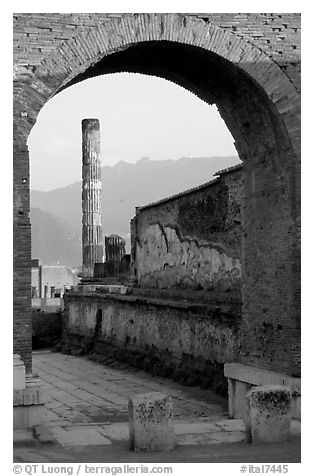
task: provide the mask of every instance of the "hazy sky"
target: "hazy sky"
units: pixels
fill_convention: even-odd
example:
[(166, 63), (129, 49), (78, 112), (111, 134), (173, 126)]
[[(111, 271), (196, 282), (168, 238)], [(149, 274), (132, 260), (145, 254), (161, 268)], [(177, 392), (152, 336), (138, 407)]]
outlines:
[(220, 116), (215, 106), (209, 106), (188, 91), (168, 81), (158, 78), (138, 74), (118, 73), (93, 78), (75, 85), (58, 94), (47, 103), (42, 110), (28, 140), (30, 155), (31, 179), (31, 189), (48, 190), (67, 185), (81, 179), (81, 120), (85, 118), (96, 118), (100, 119), (102, 165), (113, 165), (121, 160), (134, 163), (143, 156), (149, 156), (152, 160), (177, 159), (183, 156), (217, 156), (237, 155), (232, 137)]

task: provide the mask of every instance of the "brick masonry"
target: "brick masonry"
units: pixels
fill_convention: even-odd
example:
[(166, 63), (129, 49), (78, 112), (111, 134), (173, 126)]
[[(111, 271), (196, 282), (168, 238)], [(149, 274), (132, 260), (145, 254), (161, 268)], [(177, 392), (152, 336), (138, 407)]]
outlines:
[(215, 103), (233, 136), (240, 157), (245, 163), (244, 190), (245, 200), (242, 256), (243, 274), (243, 317), (240, 361), (298, 376), (300, 369), (300, 151), (300, 14), (112, 14), (18, 14), (14, 15), (14, 283), (14, 351), (21, 353), (27, 368), (31, 372), (30, 249), (29, 196), (27, 138), (40, 110), (53, 95), (79, 80), (107, 72), (132, 71), (160, 76), (187, 88), (209, 104)]

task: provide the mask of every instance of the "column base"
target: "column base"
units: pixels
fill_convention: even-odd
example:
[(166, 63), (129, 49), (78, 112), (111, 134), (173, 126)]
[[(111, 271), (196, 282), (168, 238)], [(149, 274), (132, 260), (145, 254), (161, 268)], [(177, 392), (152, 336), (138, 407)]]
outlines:
[(224, 374), (228, 379), (228, 401), (229, 417), (237, 419), (245, 417), (246, 407), (245, 395), (253, 386), (278, 385), (282, 385), (288, 387), (292, 393), (292, 400), (291, 404), (292, 418), (297, 420), (301, 420), (301, 379), (292, 377), (287, 375), (259, 368), (238, 363), (227, 363), (224, 367)]
[[(37, 425), (42, 423), (43, 417), (43, 413), (47, 399), (38, 376), (32, 375), (24, 377), (24, 384), (21, 380), (21, 373), (19, 368), (18, 374), (19, 372), (18, 384), (14, 381), (13, 396), (13, 429), (29, 429)], [(16, 366), (20, 367), (21, 365), (19, 361), (15, 358), (14, 372), (14, 376), (16, 372)]]

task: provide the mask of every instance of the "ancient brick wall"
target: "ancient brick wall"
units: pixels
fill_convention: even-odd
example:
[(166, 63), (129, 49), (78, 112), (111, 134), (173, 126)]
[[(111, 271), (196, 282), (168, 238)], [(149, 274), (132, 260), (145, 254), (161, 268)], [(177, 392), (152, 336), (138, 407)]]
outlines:
[(29, 198), (27, 138), (40, 110), (49, 99), (59, 91), (78, 81), (97, 75), (121, 71), (128, 71), (156, 75), (174, 82), (188, 89), (209, 104), (215, 103), (234, 139), (240, 158), (245, 161), (242, 264), (243, 288), (243, 317), (241, 335), (241, 361), (295, 375), (300, 372), (300, 104), (300, 14), (200, 14), (16, 14), (14, 16), (14, 287), (14, 351), (21, 354), (29, 373), (31, 369), (31, 286)]
[[(275, 60), (295, 84), (300, 85), (300, 66), (299, 62), (300, 54), (300, 15), (293, 13), (242, 13), (238, 14), (234, 13), (198, 13), (194, 14), (180, 14), (183, 22), (188, 22), (194, 18), (198, 18), (205, 23), (212, 23), (224, 30), (229, 30), (238, 37), (256, 45), (261, 51), (265, 51), (269, 57)], [(110, 30), (112, 21), (116, 21), (123, 17), (138, 17), (138, 14), (118, 14), (92, 13), (78, 14), (34, 13), (15, 13), (14, 18), (14, 52), (16, 69), (20, 68), (26, 71), (31, 67), (39, 65), (48, 54), (54, 52), (59, 43), (71, 39), (78, 32), (84, 32), (88, 27), (93, 27), (97, 24), (107, 24)], [(93, 49), (90, 38), (86, 45), (79, 45), (83, 49)], [(143, 21), (149, 23), (149, 14)], [(171, 14), (170, 16), (169, 27), (171, 24)]]
[(223, 375), (223, 364), (237, 359), (239, 351), (240, 306), (217, 307), (195, 303), (187, 303), (178, 299), (170, 301), (136, 296), (114, 296), (89, 293), (67, 293), (65, 297), (65, 308), (63, 320), (62, 350), (77, 356), (86, 353), (102, 362), (110, 361), (114, 358), (161, 375), (166, 375), (188, 384), (202, 384), (210, 387), (220, 393), (226, 394), (226, 380)]
[(138, 209), (131, 228), (132, 255), (133, 261), (133, 272), (139, 287), (177, 288), (224, 292), (232, 292), (241, 296), (241, 265), (240, 261), (241, 243), (241, 209), (243, 201), (243, 190), (242, 167), (237, 165), (234, 169), (209, 183), (180, 194)]
[(14, 346), (13, 351), (21, 355), (25, 364), (27, 374), (31, 372), (31, 351), (32, 347), (31, 310), (31, 248), (29, 212), (29, 184), (28, 151), (22, 149), (15, 151), (14, 158), (14, 206), (13, 229), (13, 265), (14, 269), (13, 276), (13, 313), (14, 317), (13, 326)]

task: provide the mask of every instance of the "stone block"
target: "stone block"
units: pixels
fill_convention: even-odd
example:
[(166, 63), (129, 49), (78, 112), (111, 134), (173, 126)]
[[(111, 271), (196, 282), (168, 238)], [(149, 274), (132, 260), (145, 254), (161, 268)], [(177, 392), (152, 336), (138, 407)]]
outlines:
[(245, 413), (246, 409), (246, 395), (252, 386), (246, 382), (236, 381), (235, 384), (234, 405), (234, 413), (232, 417), (236, 419), (241, 418), (242, 418)]
[(13, 425), (14, 429), (25, 429), (32, 428), (36, 425), (41, 424), (43, 420), (43, 416), (45, 407), (42, 403), (38, 405), (32, 405), (26, 406), (22, 405), (13, 407)]
[(41, 384), (39, 377), (34, 375), (28, 375), (25, 380), (26, 387), (22, 389), (13, 389), (13, 417), (14, 429), (25, 429), (32, 428), (33, 426), (41, 424), (43, 420), (45, 408), (45, 404), (47, 400), (47, 395)]
[(48, 428), (41, 424), (42, 425), (35, 425), (33, 429), (33, 432), (35, 437), (40, 443), (47, 444), (55, 444), (56, 440), (52, 435)]
[(13, 392), (13, 406), (17, 406), (25, 404), (24, 403), (24, 393), (25, 389), (14, 389)]
[(33, 435), (33, 431), (30, 429), (17, 429), (19, 430), (14, 430), (13, 435), (13, 442), (14, 444), (18, 444), (25, 445), (31, 442), (32, 443), (36, 442), (35, 441)]
[(261, 386), (252, 388), (246, 395), (247, 409), (244, 419), (246, 428), (246, 433), (247, 441), (252, 442), (252, 444), (281, 442), (286, 441), (290, 438), (291, 418), (291, 390), (283, 386), (270, 385), (268, 386)]
[(44, 392), (42, 388), (34, 387), (27, 388), (24, 391), (24, 399), (23, 403), (25, 406), (42, 404), (46, 403), (47, 399), (46, 393)]
[(13, 428), (16, 429), (27, 429), (28, 427), (28, 416), (26, 411), (25, 413), (25, 407), (21, 406), (16, 406), (14, 407), (13, 408)]
[(25, 366), (21, 359), (20, 355), (18, 354), (14, 354), (13, 357), (13, 386), (14, 390), (18, 390), (26, 388), (25, 387)]
[(132, 287), (130, 287), (122, 285), (109, 285), (108, 288), (109, 288), (109, 292), (113, 294), (117, 294), (126, 295), (131, 293), (132, 291)]
[(40, 381), (38, 377), (26, 377), (26, 388), (22, 389), (13, 389), (13, 406), (25, 405), (23, 406), (38, 405), (45, 404), (47, 401), (47, 394), (41, 385)]
[(301, 396), (295, 393), (292, 393), (292, 418), (301, 421)]
[(136, 395), (130, 398), (128, 406), (129, 412), (129, 426), (130, 448), (133, 451), (171, 451), (174, 447), (173, 410), (171, 396), (165, 395), (159, 392), (145, 393), (147, 394)]
[(26, 408), (28, 412), (28, 426), (29, 428), (33, 428), (34, 426), (42, 424), (42, 423), (44, 419), (45, 405), (43, 404), (39, 404), (35, 405), (31, 405), (23, 408)]
[(228, 411), (230, 418), (237, 418), (235, 415), (235, 388), (236, 382), (234, 379), (228, 378)]

